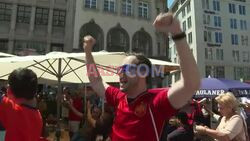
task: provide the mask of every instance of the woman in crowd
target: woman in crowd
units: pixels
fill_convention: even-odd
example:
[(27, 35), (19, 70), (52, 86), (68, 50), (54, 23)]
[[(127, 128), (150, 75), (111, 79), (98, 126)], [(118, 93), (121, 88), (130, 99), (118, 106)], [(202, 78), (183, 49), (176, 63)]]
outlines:
[(214, 99), (218, 102), (218, 111), (220, 112), (221, 116), (223, 116), (216, 130), (211, 129), (205, 126), (196, 126), (195, 131), (199, 134), (204, 134), (210, 136), (216, 140), (219, 141), (249, 141), (245, 122), (241, 116), (239, 115), (237, 111), (238, 107), (238, 102), (234, 95), (232, 93), (228, 92), (220, 95)]
[[(80, 131), (72, 137), (72, 141), (106, 141), (108, 140), (108, 136), (111, 130), (112, 125), (113, 121), (113, 116), (111, 111), (105, 106), (105, 111), (104, 109), (103, 113), (99, 112), (98, 108), (97, 107), (91, 108), (92, 107), (90, 103), (90, 101), (88, 101), (87, 104), (87, 122), (81, 130), (80, 128)], [(81, 117), (84, 118), (84, 114), (80, 112), (71, 105), (73, 104), (68, 103), (69, 108), (76, 114)]]

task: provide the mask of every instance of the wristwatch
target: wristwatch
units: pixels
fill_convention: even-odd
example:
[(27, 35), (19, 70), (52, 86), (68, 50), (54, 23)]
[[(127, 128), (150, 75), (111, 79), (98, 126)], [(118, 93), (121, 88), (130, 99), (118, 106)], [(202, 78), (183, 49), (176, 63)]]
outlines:
[(176, 41), (180, 40), (186, 37), (186, 33), (184, 32), (180, 32), (182, 33), (179, 33), (173, 36), (172, 37), (173, 40)]

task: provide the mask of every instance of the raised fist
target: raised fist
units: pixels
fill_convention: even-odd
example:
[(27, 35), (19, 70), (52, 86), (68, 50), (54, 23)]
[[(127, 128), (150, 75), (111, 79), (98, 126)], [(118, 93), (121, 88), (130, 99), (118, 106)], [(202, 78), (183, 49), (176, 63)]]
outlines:
[(83, 40), (83, 49), (86, 51), (92, 51), (93, 46), (95, 45), (96, 41), (92, 36), (88, 35), (84, 37)]
[(177, 34), (181, 32), (182, 32), (179, 21), (174, 17), (172, 13), (160, 13), (156, 18), (153, 24), (156, 30), (160, 32), (167, 33), (165, 34), (171, 33), (173, 35)]

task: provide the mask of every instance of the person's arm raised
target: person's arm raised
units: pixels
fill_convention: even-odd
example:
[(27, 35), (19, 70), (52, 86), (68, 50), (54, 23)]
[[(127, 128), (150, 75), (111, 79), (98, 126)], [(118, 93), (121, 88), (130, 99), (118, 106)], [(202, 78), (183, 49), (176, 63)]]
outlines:
[(106, 89), (109, 85), (107, 83), (103, 82), (101, 77), (97, 69), (94, 59), (92, 55), (92, 49), (96, 42), (96, 41), (93, 37), (89, 36), (85, 36), (84, 39), (83, 47), (85, 52), (87, 71), (89, 80), (92, 87), (95, 92), (101, 97), (105, 98), (105, 91)]
[(177, 109), (181, 108), (182, 106), (186, 104), (189, 99), (195, 94), (195, 91), (199, 89), (200, 83), (200, 77), (197, 65), (188, 44), (187, 43), (185, 36), (182, 31), (180, 25), (179, 21), (174, 17), (172, 13), (166, 13), (158, 15), (153, 24), (158, 31), (163, 32), (168, 35), (168, 33), (171, 33), (172, 37), (175, 37), (175, 40), (174, 40), (179, 57), (180, 61), (180, 69), (182, 73), (182, 76), (180, 80), (174, 84), (172, 86), (168, 92), (168, 98), (172, 106)]

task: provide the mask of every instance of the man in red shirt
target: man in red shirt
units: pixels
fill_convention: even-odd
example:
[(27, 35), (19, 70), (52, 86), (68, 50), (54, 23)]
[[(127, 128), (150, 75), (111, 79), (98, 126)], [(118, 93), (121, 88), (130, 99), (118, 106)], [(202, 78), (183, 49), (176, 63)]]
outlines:
[[(70, 133), (70, 137), (72, 137), (74, 133), (75, 133), (79, 130), (81, 119), (82, 121), (82, 117), (81, 117), (76, 114), (70, 109), (69, 110), (69, 125)], [(84, 111), (83, 110), (83, 105), (82, 98), (80, 96), (80, 92), (75, 92), (77, 93), (70, 98), (70, 102), (74, 108), (80, 112)]]
[(0, 97), (0, 125), (2, 125), (6, 132), (5, 137), (5, 141), (38, 141), (41, 135), (42, 127), (42, 118), (39, 111), (35, 108), (36, 106), (36, 102), (35, 97), (37, 89), (37, 78), (36, 74), (32, 71), (28, 69), (24, 68), (24, 69), (20, 68), (15, 70), (10, 74), (8, 79), (9, 87), (7, 91), (7, 97)]
[(186, 34), (182, 31), (178, 20), (170, 13), (167, 13), (158, 15), (153, 25), (157, 30), (165, 33), (166, 35), (171, 34), (176, 46), (180, 60), (180, 68), (182, 72), (182, 77), (177, 83), (173, 84), (171, 88), (167, 88), (147, 89), (147, 83), (151, 76), (149, 72), (153, 73), (153, 67), (148, 59), (142, 55), (131, 55), (125, 58), (122, 63), (123, 64), (120, 68), (118, 72), (120, 79), (120, 89), (110, 86), (102, 81), (101, 77), (97, 70), (98, 69), (93, 69), (93, 65), (96, 68), (92, 53), (91, 53), (96, 40), (89, 36), (84, 37), (84, 42), (83, 46), (86, 56), (86, 60), (88, 71), (88, 76), (92, 87), (98, 95), (106, 99), (107, 103), (111, 105), (115, 108), (115, 118), (113, 123), (111, 137), (112, 141), (138, 141), (142, 140), (153, 141), (158, 141), (162, 131), (164, 120), (168, 119), (177, 112), (175, 110), (181, 108), (193, 95), (200, 85), (200, 79), (198, 69), (194, 58), (185, 38)]

